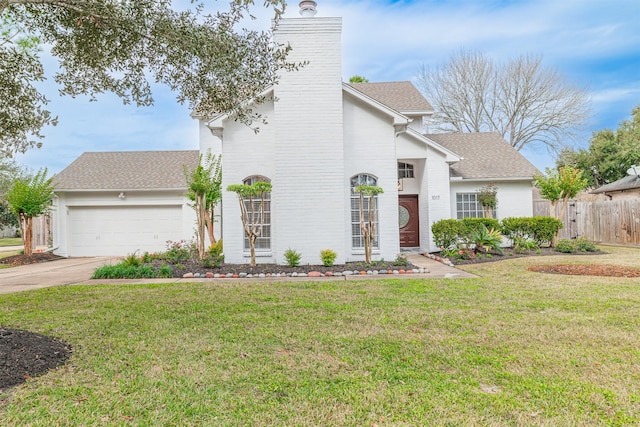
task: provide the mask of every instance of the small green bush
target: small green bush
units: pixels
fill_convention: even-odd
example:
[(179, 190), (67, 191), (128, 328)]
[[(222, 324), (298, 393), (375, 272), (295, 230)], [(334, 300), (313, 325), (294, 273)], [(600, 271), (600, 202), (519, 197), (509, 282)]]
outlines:
[(529, 252), (535, 250), (539, 250), (539, 247), (536, 241), (522, 236), (517, 236), (513, 242), (513, 248), (516, 253), (524, 253)]
[(204, 258), (200, 260), (201, 266), (205, 268), (215, 268), (220, 266), (224, 261), (223, 249), (223, 245), (222, 240), (218, 240), (217, 242), (213, 244), (208, 248)]
[(177, 264), (188, 260), (192, 257), (193, 253), (193, 246), (183, 240), (175, 242), (171, 241), (167, 241), (167, 251), (164, 253), (163, 258), (170, 263)]
[(556, 244), (555, 249), (557, 252), (566, 253), (575, 253), (577, 250), (576, 244), (574, 240), (564, 239), (560, 239)]
[(329, 267), (333, 266), (338, 253), (330, 249), (325, 249), (320, 252), (320, 257), (321, 261), (324, 266)]
[(289, 248), (284, 253), (285, 258), (288, 266), (293, 267), (299, 266), (301, 257), (301, 254), (294, 250)]
[(494, 250), (501, 254), (504, 254), (501, 247), (502, 235), (499, 230), (491, 228), (488, 229), (484, 224), (480, 224), (481, 227), (473, 230), (470, 237), (470, 241), (475, 245), (476, 252), (482, 251), (487, 252), (491, 250)]
[(162, 264), (158, 270), (157, 273), (157, 277), (165, 278), (169, 278), (173, 277), (173, 273), (172, 269), (169, 265), (165, 264)]
[(410, 264), (407, 258), (404, 254), (398, 254), (396, 258), (393, 262), (392, 264), (395, 266), (407, 266)]
[(544, 216), (537, 216), (535, 217), (511, 217), (502, 219), (502, 233), (513, 242), (515, 243), (518, 238), (522, 238), (528, 240), (534, 240), (538, 246), (550, 245), (553, 239), (557, 234), (559, 230), (563, 227), (562, 221), (555, 218)]
[(95, 279), (127, 279), (150, 278), (158, 277), (152, 265), (141, 265), (137, 266), (127, 265), (123, 262), (115, 265), (107, 265), (100, 267), (94, 271), (92, 278)]
[(435, 222), (431, 227), (432, 235), (435, 244), (441, 249), (445, 250), (457, 247), (461, 235), (464, 234), (464, 227), (462, 223), (455, 219), (446, 219)]
[(500, 222), (496, 219), (492, 218), (465, 218), (460, 220), (466, 229), (469, 236), (474, 232), (481, 230), (483, 226), (488, 229), (501, 230)]
[(575, 243), (577, 251), (584, 252), (595, 252), (597, 249), (595, 245), (592, 241), (585, 237), (579, 237), (575, 239)]
[(143, 261), (143, 259), (137, 256), (137, 251), (133, 253), (128, 255), (124, 258), (124, 259), (122, 263), (126, 266), (131, 266), (136, 267), (142, 265)]

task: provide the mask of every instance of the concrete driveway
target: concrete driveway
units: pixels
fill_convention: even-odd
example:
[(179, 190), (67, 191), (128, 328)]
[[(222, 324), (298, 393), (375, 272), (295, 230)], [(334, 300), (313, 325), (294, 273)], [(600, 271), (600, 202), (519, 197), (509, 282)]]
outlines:
[(72, 258), (62, 259), (54, 261), (0, 269), (0, 294), (10, 293), (43, 288), (48, 287), (84, 283), (88, 283), (95, 269), (106, 264), (114, 264), (119, 262), (119, 258), (111, 257), (88, 257), (86, 258)]

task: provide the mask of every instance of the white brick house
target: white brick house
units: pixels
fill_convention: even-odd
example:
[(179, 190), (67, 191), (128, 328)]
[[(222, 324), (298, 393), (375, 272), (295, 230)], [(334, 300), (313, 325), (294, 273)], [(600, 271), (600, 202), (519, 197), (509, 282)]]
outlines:
[[(199, 152), (222, 154), (223, 186), (267, 178), (272, 184), (269, 206), (268, 225), (257, 245), (258, 263), (285, 263), (284, 252), (290, 248), (302, 253), (302, 263), (319, 264), (321, 249), (332, 249), (338, 253), (337, 263), (365, 259), (352, 186), (362, 183), (375, 184), (383, 188), (384, 193), (378, 196), (379, 232), (373, 259), (393, 260), (404, 247), (419, 248), (423, 251), (434, 251), (430, 229), (434, 221), (460, 216), (475, 216), (478, 212), (469, 208), (478, 188), (492, 181), (498, 186), (498, 217), (532, 215), (532, 176), (537, 170), (497, 134), (424, 135), (422, 127), (423, 119), (432, 114), (432, 107), (410, 82), (346, 84), (342, 81), (341, 18), (303, 16), (281, 20), (275, 34), (276, 42), (292, 44), (291, 62), (309, 62), (298, 71), (283, 73), (278, 84), (265, 92), (275, 100), (255, 106), (255, 110), (268, 118), (268, 124), (260, 126), (259, 133), (225, 115), (198, 119), (200, 131)], [(106, 200), (98, 200), (91, 188), (80, 188), (78, 165), (73, 164), (58, 176), (58, 212), (68, 210), (67, 199), (81, 205), (94, 205), (98, 209), (113, 205), (124, 208), (129, 201), (114, 199), (119, 189), (96, 183)], [(224, 239), (225, 262), (248, 263), (249, 253), (240, 219), (240, 209), (235, 193), (223, 191), (218, 235)], [(132, 251), (130, 245), (103, 251), (94, 239), (90, 248), (71, 247), (69, 237), (80, 224), (71, 222), (63, 215), (57, 215), (58, 253), (69, 256), (105, 254), (124, 255)], [(136, 188), (126, 194), (142, 198), (146, 190), (156, 195), (154, 204), (180, 206), (181, 238), (191, 239), (194, 231), (184, 225), (195, 218), (187, 205), (167, 189), (167, 200), (158, 200), (160, 188)], [(114, 166), (109, 169), (112, 174), (137, 173)], [(176, 159), (172, 164), (181, 171), (175, 152), (157, 152)], [(122, 164), (136, 153), (118, 153)], [(461, 196), (465, 202), (463, 210), (458, 207)], [(161, 176), (153, 185), (163, 186)]]

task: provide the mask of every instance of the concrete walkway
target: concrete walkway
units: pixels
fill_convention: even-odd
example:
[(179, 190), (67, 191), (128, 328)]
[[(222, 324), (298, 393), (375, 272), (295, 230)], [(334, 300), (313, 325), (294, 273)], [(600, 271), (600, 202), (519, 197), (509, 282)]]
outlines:
[(94, 270), (102, 265), (119, 263), (122, 258), (114, 257), (70, 258), (36, 264), (0, 269), (0, 294), (17, 292), (55, 286), (85, 284), (136, 284), (194, 282), (235, 281), (275, 281), (292, 280), (301, 281), (334, 280), (342, 281), (351, 280), (360, 280), (410, 278), (446, 278), (450, 279), (459, 278), (472, 278), (476, 276), (441, 263), (418, 254), (408, 254), (407, 259), (416, 266), (426, 268), (429, 272), (424, 274), (388, 275), (360, 275), (316, 278), (312, 277), (282, 278), (284, 277), (229, 279), (184, 278), (154, 279), (111, 279), (91, 280)]

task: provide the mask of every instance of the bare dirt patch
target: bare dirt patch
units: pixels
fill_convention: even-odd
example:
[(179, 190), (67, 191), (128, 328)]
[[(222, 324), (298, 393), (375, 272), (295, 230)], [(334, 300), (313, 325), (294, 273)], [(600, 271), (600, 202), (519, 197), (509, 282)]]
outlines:
[(528, 267), (529, 271), (554, 274), (577, 275), (597, 276), (616, 277), (626, 277), (631, 278), (640, 277), (640, 268), (629, 267), (603, 264), (558, 264), (554, 265), (536, 265)]
[(29, 378), (41, 375), (54, 368), (64, 364), (70, 356), (72, 350), (70, 346), (63, 341), (32, 332), (5, 328), (0, 328), (0, 391), (4, 390), (24, 382)]

